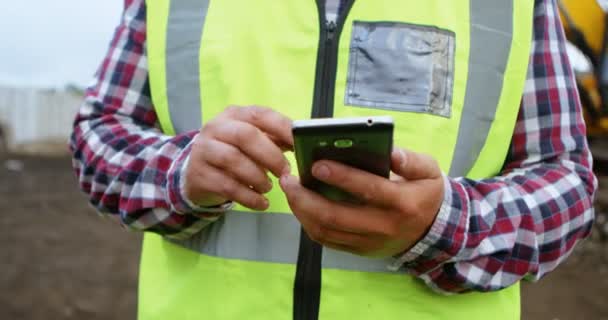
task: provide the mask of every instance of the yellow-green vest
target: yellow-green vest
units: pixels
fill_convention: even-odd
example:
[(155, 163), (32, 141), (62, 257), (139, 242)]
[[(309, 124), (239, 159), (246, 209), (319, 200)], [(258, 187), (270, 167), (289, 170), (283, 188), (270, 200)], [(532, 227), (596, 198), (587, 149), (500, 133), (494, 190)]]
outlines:
[[(395, 119), (394, 145), (433, 155), (450, 176), (464, 176), (475, 179), (495, 176), (503, 165), (511, 139), (524, 87), (532, 38), (533, 0), (368, 0), (346, 1), (343, 18), (335, 25), (324, 24), (324, 0), (149, 0), (147, 6), (147, 51), (152, 99), (163, 130), (170, 135), (197, 129), (231, 105), (258, 105), (271, 107), (293, 119), (390, 115)], [(300, 242), (300, 226), (292, 214), (280, 189), (275, 187), (268, 197), (271, 203), (268, 212), (252, 212), (240, 206), (186, 241), (169, 241), (153, 234), (145, 235), (140, 272), (139, 319), (308, 319), (317, 317), (294, 311), (294, 282)], [(320, 296), (318, 319), (519, 319), (520, 306), (518, 285), (496, 292), (446, 296), (434, 293), (424, 283), (402, 270), (388, 270), (393, 259), (370, 259), (323, 248)], [(293, 169), (297, 167), (292, 154), (288, 154)]]

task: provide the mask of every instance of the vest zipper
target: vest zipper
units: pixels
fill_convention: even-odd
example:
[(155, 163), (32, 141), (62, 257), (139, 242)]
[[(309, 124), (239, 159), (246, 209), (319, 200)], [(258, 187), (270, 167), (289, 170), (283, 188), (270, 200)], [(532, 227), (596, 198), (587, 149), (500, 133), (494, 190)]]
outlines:
[(316, 110), (313, 105), (313, 118), (332, 117), (333, 115), (333, 91), (329, 88), (335, 86), (335, 72), (336, 74), (335, 66), (332, 75), (332, 66), (334, 66), (337, 58), (337, 49), (336, 52), (336, 56), (333, 55), (333, 48), (336, 44), (334, 42), (337, 24), (333, 21), (331, 21), (325, 25), (325, 45), (323, 59), (318, 63), (321, 64), (322, 76), (320, 80), (319, 96), (320, 102)]
[[(342, 0), (343, 9), (339, 12), (335, 22), (326, 20), (325, 0), (316, 0), (319, 13), (320, 35), (317, 58), (316, 75), (312, 111), (311, 118), (333, 117), (334, 107), (334, 98), (340, 35), (347, 16), (355, 0)], [(310, 239), (303, 229), (301, 231), (299, 249), (294, 286), (293, 305), (293, 320), (317, 320), (319, 314), (321, 287), (321, 271), (322, 247)]]
[(335, 21), (327, 22), (325, 15), (325, 0), (316, 0), (319, 11), (320, 31), (320, 38), (317, 58), (316, 75), (312, 112), (312, 118), (333, 117), (334, 99), (339, 43), (341, 33), (347, 16), (355, 1), (356, 0), (342, 0), (342, 7)]

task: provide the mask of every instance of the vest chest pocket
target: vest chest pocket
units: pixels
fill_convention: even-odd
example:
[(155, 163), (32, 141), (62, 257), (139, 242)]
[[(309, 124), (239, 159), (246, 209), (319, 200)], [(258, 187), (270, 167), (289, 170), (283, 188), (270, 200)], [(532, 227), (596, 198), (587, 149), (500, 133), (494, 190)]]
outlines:
[(455, 36), (453, 32), (432, 27), (393, 22), (369, 22), (355, 21), (350, 44), (350, 52), (345, 99), (345, 105), (399, 111), (427, 113), (445, 117), (451, 117), (452, 92), (454, 71)]

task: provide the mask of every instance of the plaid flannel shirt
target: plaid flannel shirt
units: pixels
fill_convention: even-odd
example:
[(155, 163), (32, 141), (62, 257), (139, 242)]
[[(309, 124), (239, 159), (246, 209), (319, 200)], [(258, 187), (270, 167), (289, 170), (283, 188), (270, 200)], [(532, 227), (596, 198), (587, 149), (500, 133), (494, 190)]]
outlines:
[[(568, 256), (575, 244), (589, 234), (594, 217), (592, 201), (598, 183), (591, 169), (592, 162), (586, 139), (585, 127), (573, 73), (566, 54), (564, 35), (554, 0), (535, 0), (533, 42), (527, 80), (516, 125), (507, 159), (500, 175), (489, 179), (445, 178), (445, 198), (439, 213), (428, 234), (416, 245), (397, 260), (396, 265), (425, 281), (431, 288), (444, 293), (497, 290), (511, 285), (524, 278), (536, 280), (553, 269)], [(82, 189), (101, 213), (118, 217), (122, 223), (131, 230), (155, 232), (171, 238), (186, 238), (213, 222), (222, 213), (208, 212), (185, 199), (181, 185), (182, 177), (195, 131), (173, 136), (163, 135), (151, 102), (146, 50), (145, 0), (126, 0), (122, 21), (116, 30), (108, 52), (96, 75), (96, 82), (87, 90), (85, 100), (76, 118), (71, 143), (74, 167)]]

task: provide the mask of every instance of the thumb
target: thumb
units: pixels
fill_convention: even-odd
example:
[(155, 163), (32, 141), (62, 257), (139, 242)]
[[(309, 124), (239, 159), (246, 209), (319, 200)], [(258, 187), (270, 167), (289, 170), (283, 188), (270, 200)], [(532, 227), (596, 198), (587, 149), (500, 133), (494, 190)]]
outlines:
[(442, 174), (437, 161), (432, 157), (430, 155), (418, 153), (400, 148), (394, 148), (391, 159), (392, 163), (391, 168), (393, 172), (407, 180), (433, 179), (441, 176)]

